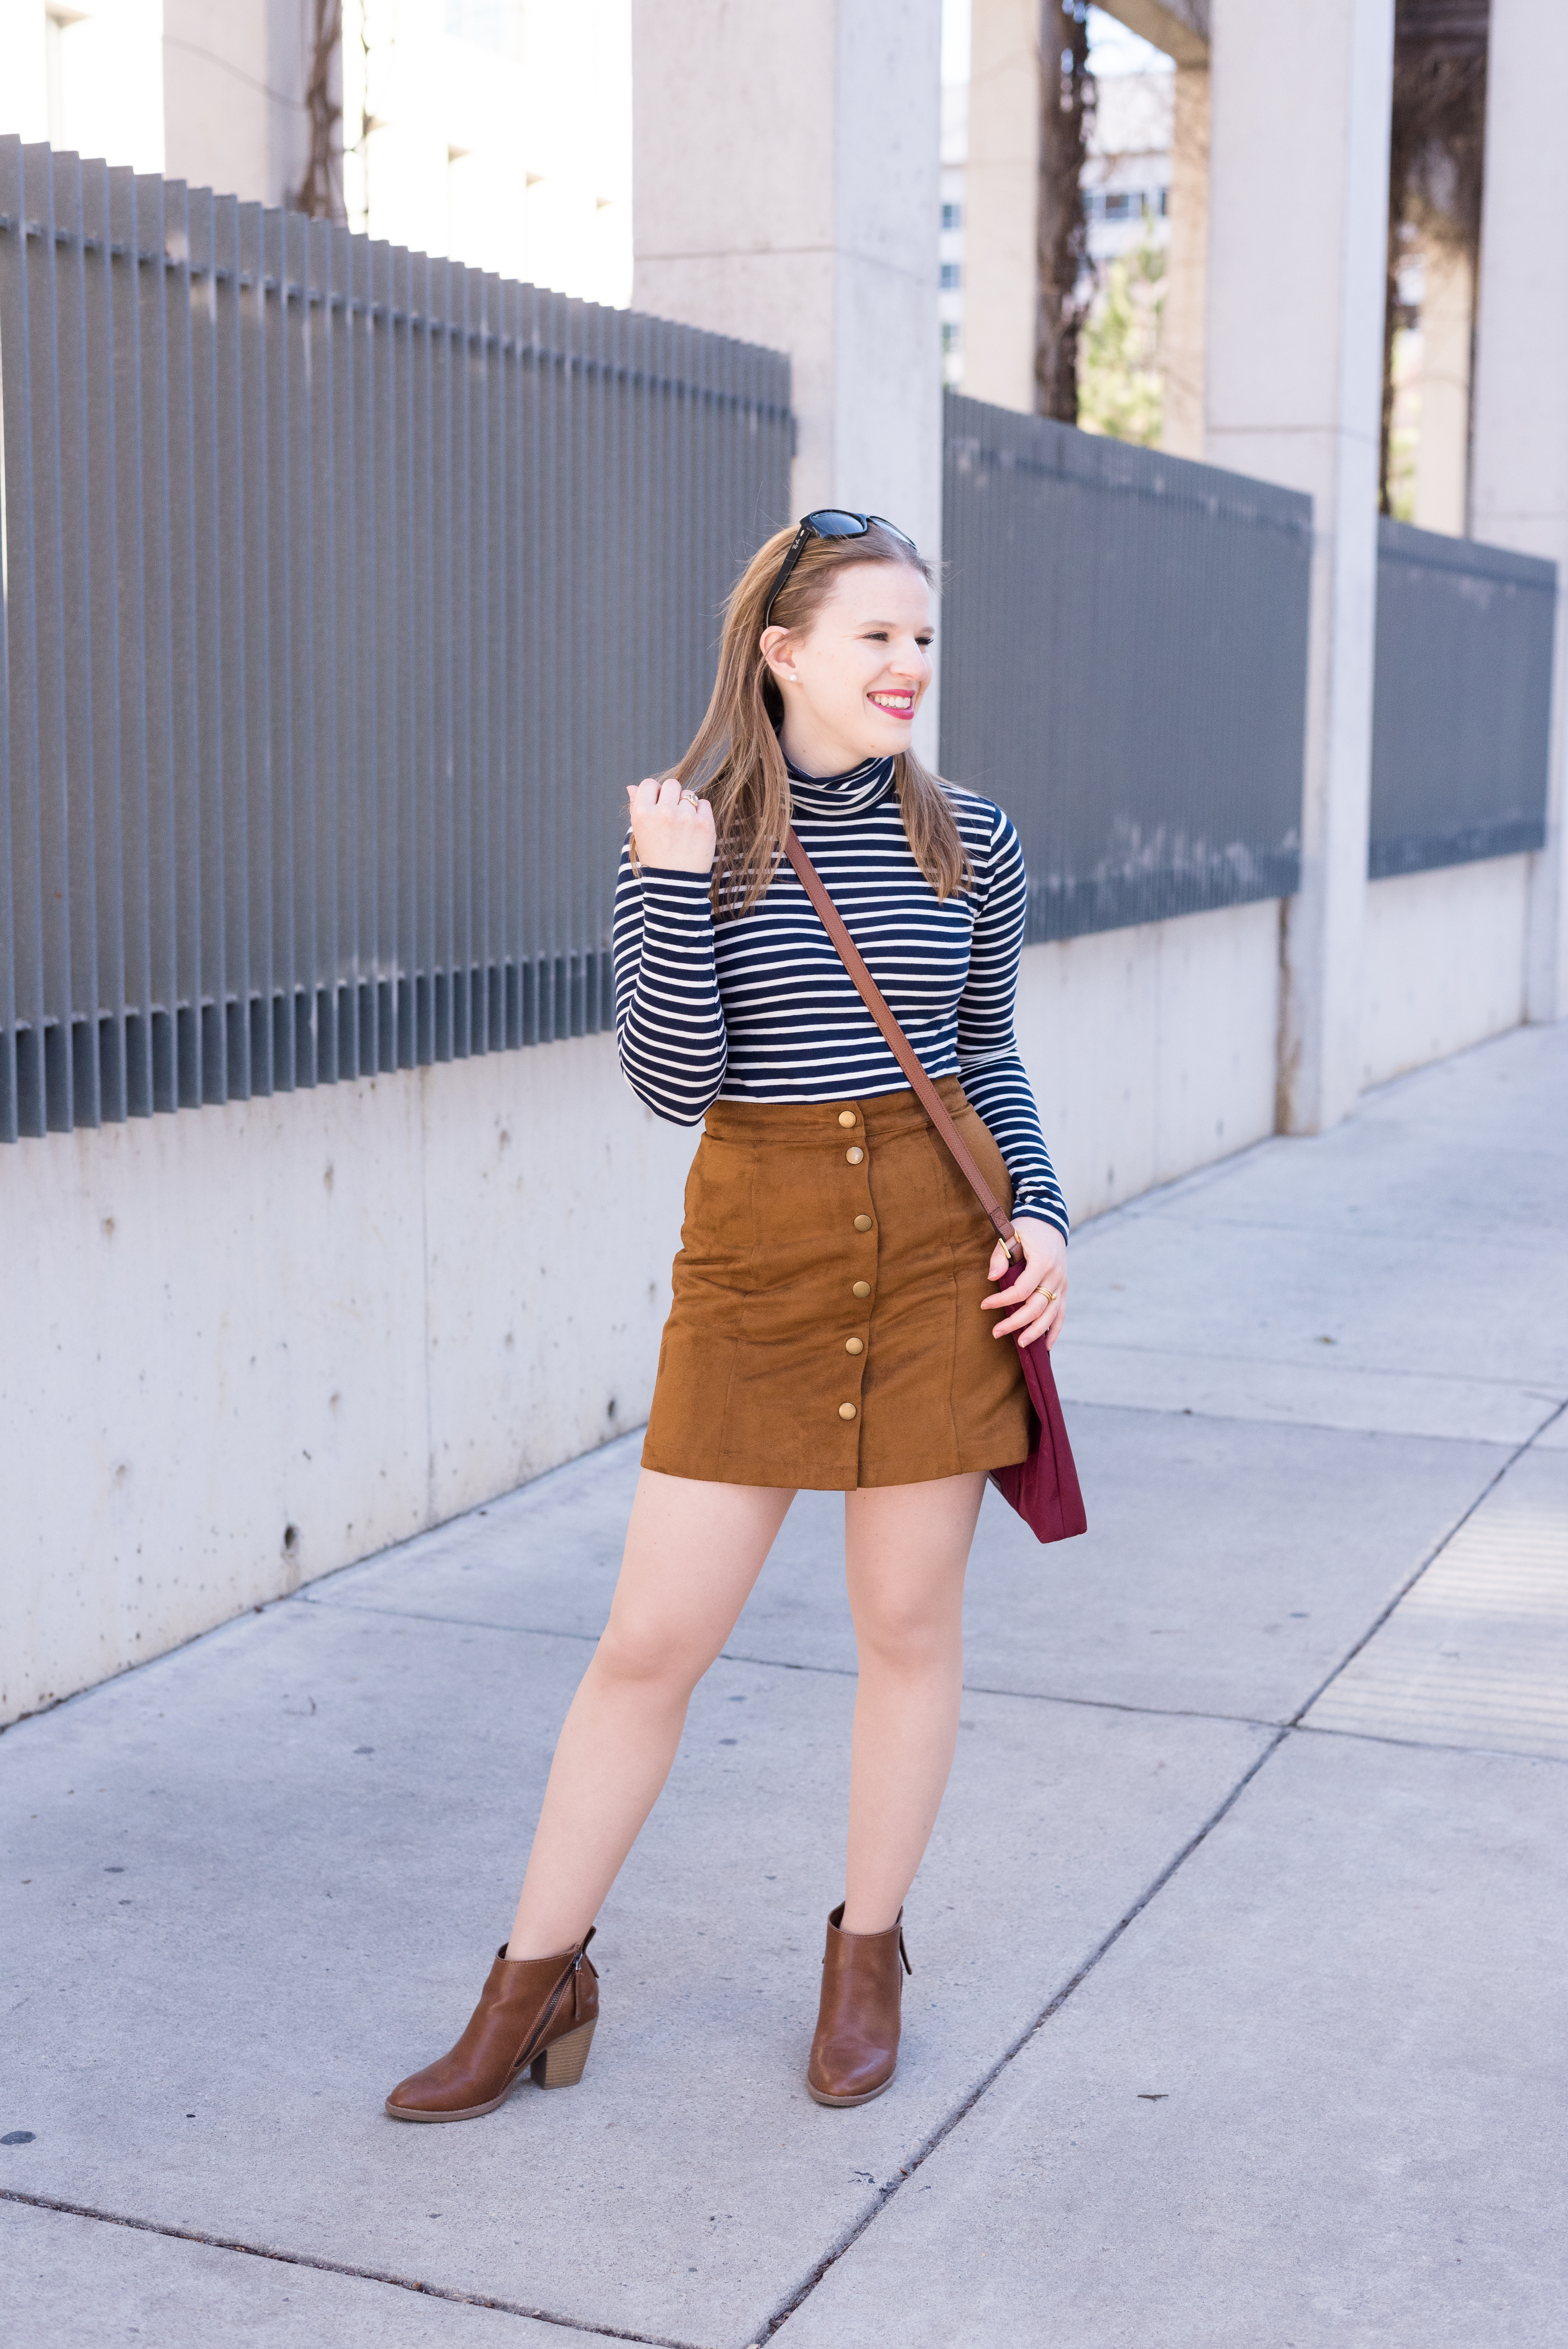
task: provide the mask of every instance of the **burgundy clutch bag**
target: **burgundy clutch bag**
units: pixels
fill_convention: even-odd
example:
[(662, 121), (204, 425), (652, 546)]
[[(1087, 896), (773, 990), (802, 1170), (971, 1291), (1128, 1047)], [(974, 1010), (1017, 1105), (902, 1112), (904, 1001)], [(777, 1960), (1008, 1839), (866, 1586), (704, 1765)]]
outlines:
[[(991, 1471), (991, 1481), (1043, 1544), (1086, 1532), (1087, 1517), (1047, 1350), (1043, 1340), (1017, 1349), (1032, 1408), (1031, 1447), (1026, 1461)], [(791, 829), (786, 840), (787, 854), (856, 987), (938, 1133), (1009, 1252), (1010, 1262), (997, 1287), (1010, 1288), (1025, 1268), (1021, 1251), (1014, 1257), (1015, 1228), (984, 1178), (934, 1087), (860, 956), (818, 873)]]

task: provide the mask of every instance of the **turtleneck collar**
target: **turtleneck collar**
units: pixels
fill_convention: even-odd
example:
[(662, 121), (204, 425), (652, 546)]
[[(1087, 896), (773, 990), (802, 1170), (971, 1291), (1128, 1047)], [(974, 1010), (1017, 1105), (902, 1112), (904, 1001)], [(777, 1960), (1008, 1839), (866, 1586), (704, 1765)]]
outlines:
[(894, 761), (892, 755), (869, 759), (843, 774), (823, 778), (806, 777), (791, 765), (788, 768), (793, 806), (799, 813), (814, 818), (847, 817), (860, 814), (876, 803), (892, 788)]

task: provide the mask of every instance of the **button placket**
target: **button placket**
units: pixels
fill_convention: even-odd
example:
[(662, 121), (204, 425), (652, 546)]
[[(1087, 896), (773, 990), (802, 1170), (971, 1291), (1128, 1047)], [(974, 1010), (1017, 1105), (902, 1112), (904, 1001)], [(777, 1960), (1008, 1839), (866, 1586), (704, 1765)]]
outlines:
[[(838, 1337), (841, 1366), (853, 1400), (841, 1400), (837, 1406), (838, 1416), (846, 1426), (858, 1421), (861, 1389), (868, 1353), (870, 1301), (873, 1293), (872, 1278), (861, 1278), (851, 1284), (851, 1297), (861, 1308), (861, 1326)], [(847, 1141), (843, 1163), (861, 1186), (864, 1204), (852, 1218), (853, 1232), (860, 1237), (870, 1237), (874, 1252), (876, 1226), (870, 1197), (869, 1178), (869, 1154), (863, 1141), (863, 1121), (857, 1112), (845, 1109), (836, 1114), (840, 1138)], [(846, 1139), (851, 1130), (858, 1130), (857, 1138), (851, 1143)], [(866, 1271), (875, 1274), (874, 1253)]]

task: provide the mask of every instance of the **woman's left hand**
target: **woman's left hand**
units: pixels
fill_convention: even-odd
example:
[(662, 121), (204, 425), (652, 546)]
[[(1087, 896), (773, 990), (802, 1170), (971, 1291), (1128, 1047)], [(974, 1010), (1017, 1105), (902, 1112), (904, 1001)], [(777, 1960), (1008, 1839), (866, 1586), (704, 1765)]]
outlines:
[[(1020, 1346), (1028, 1346), (1043, 1336), (1049, 1351), (1060, 1334), (1065, 1317), (1067, 1242), (1054, 1226), (1037, 1218), (1022, 1217), (1015, 1219), (1015, 1232), (1024, 1249), (1026, 1264), (1011, 1288), (982, 1299), (982, 1310), (1006, 1310), (1007, 1317), (998, 1322), (993, 1334), (997, 1338), (1015, 1333)], [(988, 1278), (998, 1280), (1007, 1269), (1008, 1258), (1006, 1245), (998, 1239), (989, 1262)]]

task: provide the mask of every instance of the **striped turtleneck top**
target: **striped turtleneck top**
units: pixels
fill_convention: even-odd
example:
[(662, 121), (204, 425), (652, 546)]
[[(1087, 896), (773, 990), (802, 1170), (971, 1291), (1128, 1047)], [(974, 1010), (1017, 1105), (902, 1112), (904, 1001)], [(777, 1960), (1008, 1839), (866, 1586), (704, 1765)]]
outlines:
[[(790, 866), (781, 864), (763, 897), (742, 916), (714, 920), (708, 875), (632, 865), (627, 841), (617, 878), (614, 935), (617, 1036), (622, 1067), (635, 1094), (659, 1117), (695, 1125), (717, 1099), (789, 1104), (863, 1099), (903, 1090), (907, 1083)], [(1014, 1184), (1013, 1213), (1040, 1217), (1067, 1234), (1069, 1222), (1013, 1033), (1014, 1006), (1027, 904), (1022, 846), (1011, 820), (992, 802), (963, 790), (948, 792), (973, 874), (968, 890), (939, 902), (909, 848), (888, 757), (826, 780), (790, 774), (794, 826), (871, 971), (931, 1078), (955, 1074), (998, 1144)]]

